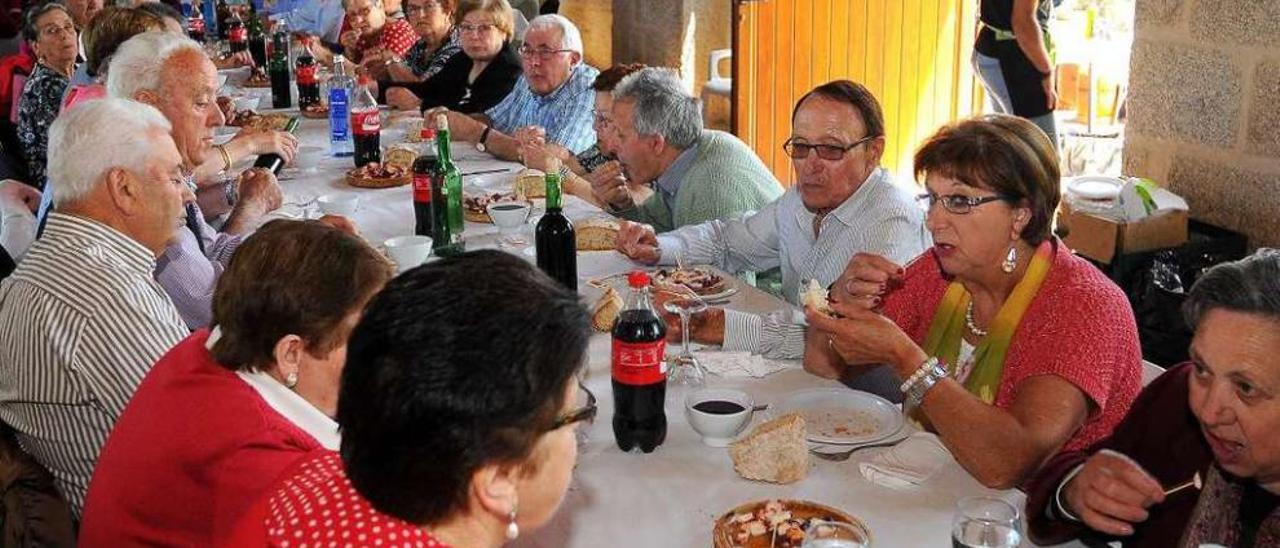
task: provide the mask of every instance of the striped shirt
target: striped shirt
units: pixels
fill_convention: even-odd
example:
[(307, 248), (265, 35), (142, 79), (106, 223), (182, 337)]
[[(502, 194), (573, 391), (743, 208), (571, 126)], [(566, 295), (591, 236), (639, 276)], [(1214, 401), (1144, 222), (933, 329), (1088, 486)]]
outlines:
[(498, 104), (484, 113), (490, 118), (492, 127), (505, 134), (511, 135), (516, 129), (526, 126), (538, 126), (545, 129), (547, 141), (559, 144), (575, 154), (581, 152), (596, 143), (596, 135), (593, 125), (594, 91), (590, 88), (600, 71), (584, 63), (579, 63), (572, 70), (566, 82), (549, 94), (541, 96), (534, 93), (525, 76), (521, 75), (511, 92)]
[(243, 236), (219, 232), (207, 223), (198, 205), (193, 202), (188, 204), (188, 226), (177, 230), (174, 239), (158, 259), (155, 277), (172, 301), (189, 329), (194, 330), (209, 326), (212, 320), (211, 305), (218, 278), (229, 263), (230, 259), (243, 240)]
[(78, 519), (96, 459), (104, 441), (143, 377), (159, 357), (189, 334), (168, 296), (152, 277), (156, 258), (150, 250), (123, 234), (96, 221), (55, 212), (50, 214), (43, 237), (32, 246), (14, 274), (0, 284), (0, 419), (15, 428), (20, 445), (51, 472)]
[(824, 287), (837, 279), (855, 254), (862, 252), (878, 254), (901, 265), (923, 252), (932, 242), (924, 227), (924, 212), (910, 194), (894, 185), (888, 172), (881, 168), (872, 174), (857, 191), (821, 220), (817, 237), (814, 233), (815, 214), (806, 209), (795, 187), (753, 215), (742, 220), (716, 221), (689, 226), (658, 236), (662, 265), (676, 264), (678, 256), (685, 264), (709, 264), (730, 272), (767, 270), (781, 267), (783, 298), (794, 307), (763, 316), (726, 309), (724, 343), (725, 350), (744, 350), (774, 358), (799, 358), (803, 356), (805, 327), (799, 305), (804, 282), (814, 278)]

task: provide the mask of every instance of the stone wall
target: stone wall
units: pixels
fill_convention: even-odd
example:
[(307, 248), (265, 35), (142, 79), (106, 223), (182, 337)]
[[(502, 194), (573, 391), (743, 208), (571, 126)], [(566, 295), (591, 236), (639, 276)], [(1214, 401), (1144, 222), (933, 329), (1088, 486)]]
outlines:
[(1187, 198), (1196, 219), (1246, 233), (1252, 246), (1280, 246), (1280, 0), (1139, 0), (1136, 5), (1136, 37), (1132, 56), (1124, 164), (1126, 174), (1149, 177)]

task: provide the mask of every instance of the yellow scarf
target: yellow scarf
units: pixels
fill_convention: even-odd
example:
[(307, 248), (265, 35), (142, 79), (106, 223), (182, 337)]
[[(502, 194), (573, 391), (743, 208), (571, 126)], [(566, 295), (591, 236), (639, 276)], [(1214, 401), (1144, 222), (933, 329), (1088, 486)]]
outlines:
[[(964, 383), (966, 389), (989, 404), (994, 403), (1003, 373), (1007, 351), (1023, 315), (1036, 295), (1052, 264), (1053, 244), (1048, 239), (1038, 246), (1024, 275), (1000, 309), (990, 326), (987, 334), (976, 348), (973, 357), (974, 366)], [(954, 377), (959, 366), (958, 359), (961, 340), (965, 329), (965, 317), (971, 298), (967, 290), (958, 282), (951, 282), (933, 317), (923, 347), (926, 354), (937, 358), (949, 368), (950, 374)]]

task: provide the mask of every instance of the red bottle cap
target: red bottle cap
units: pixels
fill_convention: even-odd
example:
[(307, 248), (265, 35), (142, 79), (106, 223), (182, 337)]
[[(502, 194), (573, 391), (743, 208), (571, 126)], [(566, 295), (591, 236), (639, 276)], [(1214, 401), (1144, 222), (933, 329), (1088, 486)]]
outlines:
[(629, 286), (633, 288), (641, 288), (650, 285), (650, 279), (649, 274), (643, 271), (637, 270), (631, 272), (627, 277)]
[(436, 130), (433, 128), (424, 126), (420, 131), (420, 137), (425, 140), (426, 139), (436, 139)]

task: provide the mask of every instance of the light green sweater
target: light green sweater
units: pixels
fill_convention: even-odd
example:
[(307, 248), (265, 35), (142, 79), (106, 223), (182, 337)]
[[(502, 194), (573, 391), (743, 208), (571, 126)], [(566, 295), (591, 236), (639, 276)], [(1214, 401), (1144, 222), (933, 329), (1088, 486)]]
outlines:
[(657, 233), (667, 232), (686, 225), (697, 224), (716, 219), (727, 220), (758, 210), (783, 194), (783, 187), (752, 150), (735, 136), (721, 131), (705, 130), (699, 139), (697, 153), (674, 197), (674, 204), (669, 208), (664, 194), (656, 189), (652, 197), (636, 207), (615, 212), (619, 217), (652, 225)]

